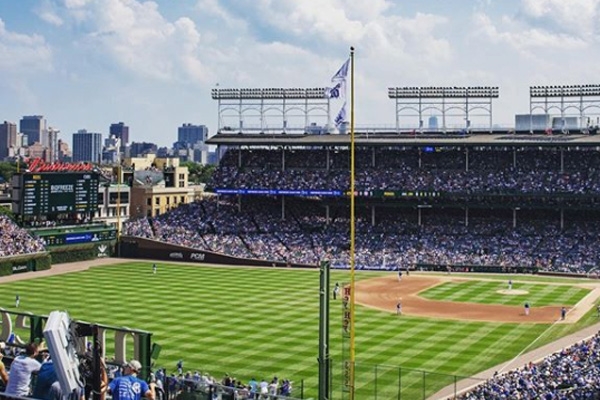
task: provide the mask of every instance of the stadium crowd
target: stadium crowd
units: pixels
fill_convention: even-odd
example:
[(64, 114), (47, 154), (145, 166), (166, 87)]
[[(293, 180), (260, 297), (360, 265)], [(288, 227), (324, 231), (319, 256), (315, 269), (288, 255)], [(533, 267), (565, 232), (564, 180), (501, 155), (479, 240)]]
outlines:
[(13, 221), (8, 217), (4, 215), (0, 215), (0, 257), (17, 255), (41, 252), (45, 251), (44, 244), (42, 239), (32, 237), (26, 230), (21, 228)]
[(457, 398), (461, 400), (492, 400), (515, 399), (527, 400), (531, 399), (554, 400), (569, 400), (598, 399), (600, 395), (600, 334), (596, 334), (593, 338), (576, 344), (559, 352), (547, 356), (539, 363), (526, 365), (522, 368), (503, 374), (498, 374), (489, 380)]
[[(544, 270), (584, 274), (590, 272), (600, 261), (600, 250), (593, 244), (600, 233), (600, 225), (593, 220), (571, 220), (561, 230), (558, 220), (553, 221), (542, 214), (537, 220), (534, 212), (528, 212), (531, 218), (519, 220), (517, 226), (513, 226), (512, 214), (503, 217), (485, 215), (485, 211), (470, 217), (467, 226), (464, 217), (442, 212), (432, 212), (422, 217), (420, 225), (416, 210), (410, 209), (391, 209), (381, 208), (377, 211), (374, 225), (369, 208), (357, 211), (355, 256), (357, 268), (376, 269), (418, 268), (423, 265), (533, 267)], [(286, 199), (285, 219), (281, 219), (282, 208), (280, 200), (265, 197), (244, 199), (242, 204), (215, 197), (190, 204), (181, 206), (151, 220), (143, 219), (129, 221), (125, 226), (123, 234), (155, 239), (196, 249), (216, 252), (238, 257), (310, 265), (314, 265), (324, 259), (329, 259), (333, 267), (344, 268), (349, 265), (349, 216), (348, 209), (331, 207), (328, 219), (319, 201)]]
[[(378, 149), (356, 151), (355, 186), (356, 191), (388, 190), (409, 191), (435, 191), (450, 194), (462, 193), (479, 194), (555, 194), (560, 193), (596, 195), (600, 193), (600, 152), (589, 150), (559, 152), (555, 150), (483, 150), (467, 152), (463, 149), (447, 149), (440, 151), (426, 152), (415, 148), (400, 150)], [(224, 156), (212, 179), (211, 186), (215, 188), (311, 190), (332, 190), (345, 191), (349, 189), (349, 151), (305, 150), (287, 150), (284, 155), (281, 150), (254, 149), (241, 151), (230, 150)]]
[(269, 380), (265, 379), (258, 380), (251, 378), (248, 382), (244, 383), (240, 380), (227, 374), (220, 380), (207, 373), (203, 373), (196, 370), (192, 373), (191, 371), (168, 374), (165, 369), (158, 369), (155, 373), (151, 374), (150, 381), (156, 384), (158, 396), (157, 400), (172, 400), (177, 398), (181, 398), (182, 393), (200, 392), (205, 393), (213, 392), (214, 395), (225, 394), (231, 395), (231, 399), (240, 400), (261, 399), (270, 400), (291, 398), (293, 389), (291, 380), (285, 379), (280, 379), (276, 376)]

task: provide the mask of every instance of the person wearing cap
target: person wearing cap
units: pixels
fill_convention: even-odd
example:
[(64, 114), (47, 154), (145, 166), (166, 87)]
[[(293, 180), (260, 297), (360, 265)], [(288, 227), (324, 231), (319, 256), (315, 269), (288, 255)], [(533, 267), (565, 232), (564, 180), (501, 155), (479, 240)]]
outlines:
[(3, 352), (5, 348), (5, 344), (4, 342), (0, 342), (0, 378), (4, 384), (5, 385), (7, 385), (8, 381), (8, 376), (5, 365), (2, 361), (3, 355), (2, 350)]
[(38, 345), (34, 343), (29, 343), (25, 348), (25, 353), (16, 357), (11, 364), (8, 383), (5, 390), (5, 395), (16, 397), (25, 397), (29, 395), (30, 391), (31, 377), (32, 373), (38, 372), (41, 367), (41, 363), (34, 358), (38, 355)]
[(136, 360), (131, 360), (123, 366), (123, 375), (111, 381), (108, 386), (108, 391), (112, 396), (113, 400), (139, 400), (144, 397), (150, 400), (154, 400), (155, 397), (153, 388), (154, 384), (149, 385), (143, 380), (137, 378), (137, 374), (141, 369), (142, 367), (140, 362)]

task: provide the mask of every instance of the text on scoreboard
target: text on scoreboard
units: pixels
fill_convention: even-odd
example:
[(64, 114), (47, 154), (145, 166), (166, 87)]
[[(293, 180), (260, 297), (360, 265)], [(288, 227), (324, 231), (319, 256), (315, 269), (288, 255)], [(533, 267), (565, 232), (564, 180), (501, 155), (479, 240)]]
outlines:
[(98, 206), (98, 186), (99, 182), (97, 173), (85, 172), (87, 173), (32, 173), (23, 175), (22, 190), (22, 215), (36, 215), (70, 213), (68, 214), (95, 212)]

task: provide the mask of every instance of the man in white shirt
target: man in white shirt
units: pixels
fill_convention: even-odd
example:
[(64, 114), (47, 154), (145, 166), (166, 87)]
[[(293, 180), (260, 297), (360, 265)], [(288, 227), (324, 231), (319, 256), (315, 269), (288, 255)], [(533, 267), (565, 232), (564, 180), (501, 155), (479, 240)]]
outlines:
[(10, 367), (8, 384), (5, 390), (5, 395), (24, 397), (28, 396), (30, 392), (31, 377), (32, 373), (38, 372), (41, 367), (41, 363), (35, 359), (38, 353), (38, 345), (34, 343), (29, 343), (25, 349), (25, 353), (18, 356), (14, 359)]

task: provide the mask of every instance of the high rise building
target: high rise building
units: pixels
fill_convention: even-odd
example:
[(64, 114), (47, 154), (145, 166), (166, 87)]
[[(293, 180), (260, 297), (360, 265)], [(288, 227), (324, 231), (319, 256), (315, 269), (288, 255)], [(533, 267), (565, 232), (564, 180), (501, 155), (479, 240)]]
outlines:
[(189, 123), (185, 123), (180, 127), (178, 129), (178, 136), (177, 147), (192, 148), (196, 144), (203, 143), (207, 140), (208, 136), (208, 128), (204, 125), (193, 125)]
[(102, 134), (100, 133), (87, 132), (87, 130), (83, 129), (73, 134), (73, 162), (86, 162), (99, 163), (101, 162), (102, 148)]
[(15, 149), (17, 146), (17, 131), (16, 124), (5, 121), (0, 125), (0, 160), (4, 160), (5, 158), (9, 157), (11, 148)]
[(103, 163), (114, 164), (119, 163), (121, 159), (119, 150), (121, 147), (120, 143), (120, 139), (114, 135), (110, 135), (107, 139), (104, 140), (104, 145), (102, 153), (102, 159)]
[(131, 157), (139, 157), (143, 156), (147, 154), (156, 154), (157, 150), (157, 145), (153, 143), (143, 142), (132, 142), (130, 152)]
[(28, 145), (38, 142), (45, 146), (48, 146), (47, 127), (46, 119), (40, 115), (33, 116), (24, 116), (20, 121), (19, 127), (19, 131), (27, 136), (28, 140)]
[(109, 133), (109, 137), (114, 135), (116, 138), (120, 139), (121, 147), (124, 147), (129, 144), (129, 127), (122, 122), (114, 123), (110, 125)]
[(57, 144), (57, 153), (58, 161), (65, 162), (69, 162), (72, 160), (72, 156), (68, 143), (67, 143), (60, 139), (58, 139)]
[(48, 129), (48, 142), (47, 146), (48, 150), (49, 162), (54, 162), (58, 160), (58, 137), (60, 130), (50, 127)]

